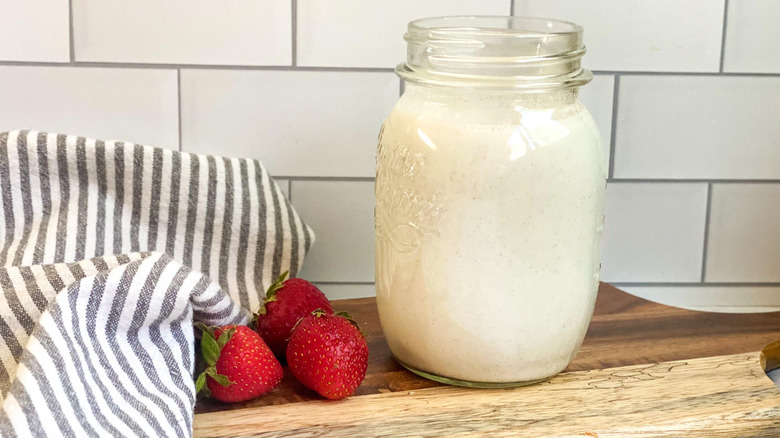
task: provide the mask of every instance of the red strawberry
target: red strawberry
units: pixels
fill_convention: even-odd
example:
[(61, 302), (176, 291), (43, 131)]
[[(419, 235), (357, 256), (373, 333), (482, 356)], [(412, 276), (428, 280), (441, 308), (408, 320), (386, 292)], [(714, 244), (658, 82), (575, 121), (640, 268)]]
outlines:
[(368, 345), (356, 322), (347, 313), (339, 312), (332, 316), (318, 309), (301, 319), (293, 331), (286, 354), (289, 367), (293, 375), (305, 386), (330, 399), (341, 399), (351, 395), (360, 384), (365, 376), (368, 363)]
[(278, 385), (282, 378), (283, 372), (281, 366), (265, 343), (257, 333), (248, 327), (228, 325), (218, 328), (198, 324), (202, 328), (201, 351), (208, 368), (198, 376), (196, 383), (196, 392), (200, 391), (205, 383), (213, 397), (224, 402), (239, 402), (255, 398), (266, 393)]
[(285, 357), (285, 353), (292, 329), (300, 319), (315, 310), (320, 309), (329, 314), (333, 313), (332, 307), (324, 293), (308, 281), (298, 278), (284, 280), (288, 273), (284, 272), (269, 288), (263, 303), (260, 307), (256, 316), (256, 329), (263, 339), (278, 358), (283, 361)]

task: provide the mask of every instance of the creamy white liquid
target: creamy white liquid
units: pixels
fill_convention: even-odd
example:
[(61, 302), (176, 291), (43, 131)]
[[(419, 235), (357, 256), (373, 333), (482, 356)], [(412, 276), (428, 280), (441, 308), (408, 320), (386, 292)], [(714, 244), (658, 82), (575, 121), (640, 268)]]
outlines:
[(378, 151), (376, 270), (377, 299), (382, 327), (393, 354), (412, 368), (446, 377), (475, 382), (518, 382), (538, 380), (558, 373), (570, 363), (581, 343), (591, 316), (598, 284), (599, 262), (598, 251), (606, 170), (597, 130), (593, 121), (572, 91), (521, 99), (496, 96), (466, 98), (437, 94), (415, 87), (408, 90), (386, 120)]

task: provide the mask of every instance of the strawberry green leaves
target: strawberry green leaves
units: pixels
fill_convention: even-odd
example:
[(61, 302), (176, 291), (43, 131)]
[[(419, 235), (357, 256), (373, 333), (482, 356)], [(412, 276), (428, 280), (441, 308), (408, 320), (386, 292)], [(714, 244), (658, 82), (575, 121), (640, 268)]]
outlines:
[(209, 366), (214, 366), (219, 356), (220, 349), (218, 344), (211, 333), (204, 331), (202, 336), (201, 343), (201, 349), (204, 359)]
[(229, 386), (234, 383), (230, 381), (228, 377), (220, 374), (209, 374), (209, 376), (222, 386)]
[(196, 393), (200, 393), (201, 390), (205, 387), (206, 379), (206, 374), (207, 373), (203, 372), (198, 377), (195, 383)]
[(206, 363), (207, 367), (198, 377), (195, 384), (197, 394), (202, 390), (206, 393), (210, 392), (206, 386), (206, 376), (210, 377), (222, 386), (230, 386), (232, 383), (228, 377), (217, 373), (216, 364), (219, 359), (220, 353), (224, 347), (231, 339), (236, 330), (234, 327), (220, 333), (219, 336), (215, 336), (216, 327), (209, 327), (202, 323), (198, 322), (194, 325), (202, 331), (201, 344), (201, 353)]
[(266, 309), (265, 304), (271, 302), (276, 301), (276, 296), (277, 292), (281, 289), (286, 278), (290, 271), (285, 271), (270, 285), (267, 291), (263, 302), (256, 313), (262, 315), (266, 314)]
[(338, 311), (333, 315), (342, 317), (348, 321), (365, 337), (365, 333), (362, 330), (357, 322), (348, 312), (344, 311)]

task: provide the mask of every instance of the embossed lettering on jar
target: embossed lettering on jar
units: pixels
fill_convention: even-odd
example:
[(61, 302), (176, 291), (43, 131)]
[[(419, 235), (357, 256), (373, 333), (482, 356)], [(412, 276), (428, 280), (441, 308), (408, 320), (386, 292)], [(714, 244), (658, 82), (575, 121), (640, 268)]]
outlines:
[(578, 98), (578, 89), (591, 80), (591, 74), (579, 65), (584, 52), (581, 27), (566, 22), (516, 17), (447, 17), (412, 21), (406, 36), (409, 59), (395, 70), (405, 80), (406, 90), (383, 124), (377, 154), (376, 197), (376, 288), (380, 320), (390, 349), (399, 362), (420, 375), (447, 383), (481, 387), (514, 386), (538, 381), (559, 373), (573, 360), (590, 322), (598, 286), (599, 250), (606, 169), (600, 138), (591, 116)]

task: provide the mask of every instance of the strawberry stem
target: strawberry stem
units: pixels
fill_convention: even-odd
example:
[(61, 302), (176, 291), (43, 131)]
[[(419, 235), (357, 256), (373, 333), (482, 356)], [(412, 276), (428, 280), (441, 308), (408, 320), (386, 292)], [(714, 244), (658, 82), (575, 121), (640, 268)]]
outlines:
[(334, 316), (342, 317), (343, 318), (350, 322), (354, 327), (358, 329), (358, 330), (364, 338), (366, 337), (365, 333), (362, 330), (357, 322), (348, 312), (344, 311), (339, 311), (334, 313)]
[(236, 331), (236, 326), (222, 332), (217, 340), (220, 354), (226, 344), (231, 340), (233, 336)]
[(266, 313), (266, 309), (265, 304), (271, 302), (276, 301), (276, 295), (278, 291), (282, 288), (289, 271), (285, 271), (271, 284), (267, 290), (266, 295), (255, 316), (259, 315), (263, 315)]

